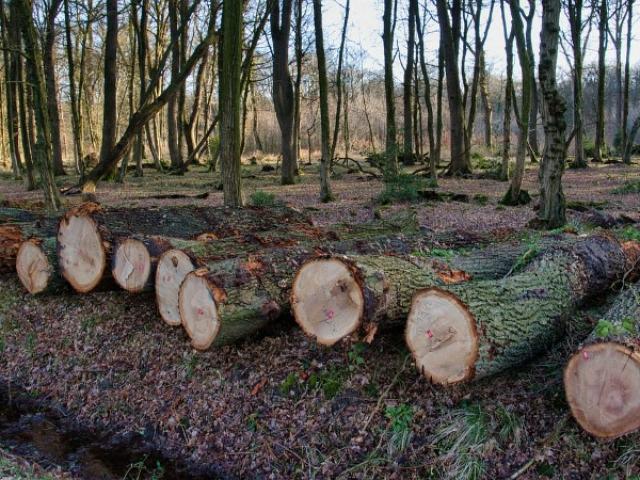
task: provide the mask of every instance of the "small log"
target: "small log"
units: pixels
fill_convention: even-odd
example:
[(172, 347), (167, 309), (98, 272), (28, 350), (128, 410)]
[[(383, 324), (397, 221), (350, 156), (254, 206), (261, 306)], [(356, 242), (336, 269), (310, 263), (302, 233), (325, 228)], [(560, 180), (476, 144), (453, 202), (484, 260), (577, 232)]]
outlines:
[(564, 371), (564, 386), (568, 404), (575, 419), (584, 430), (597, 437), (609, 439), (616, 438), (640, 429), (640, 355), (639, 351), (640, 339), (640, 286), (633, 285), (619, 294), (612, 306), (583, 345), (570, 359)]
[(55, 235), (58, 221), (56, 217), (49, 217), (41, 216), (32, 221), (24, 223), (6, 223), (0, 225), (0, 272), (15, 271), (15, 264), (18, 251), (22, 242), (31, 238), (47, 238)]
[(16, 270), (20, 281), (27, 291), (32, 294), (56, 291), (65, 285), (58, 271), (56, 253), (56, 237), (51, 237), (43, 240), (39, 239), (30, 239), (22, 242), (17, 255), (16, 262)]
[(203, 236), (209, 239), (233, 236), (244, 230), (258, 231), (271, 230), (275, 225), (300, 230), (314, 228), (306, 218), (298, 211), (283, 207), (275, 207), (268, 209), (253, 208), (241, 209), (187, 206), (183, 207), (116, 209), (104, 209), (95, 203), (86, 203), (67, 212), (62, 218), (58, 232), (58, 251), (60, 270), (64, 277), (76, 291), (83, 293), (91, 291), (99, 285), (114, 281), (106, 268), (111, 259), (113, 246), (121, 238), (136, 233), (148, 235), (164, 235), (181, 238), (193, 238)]
[(633, 267), (637, 258), (636, 245), (622, 245), (611, 236), (595, 235), (580, 240), (573, 245), (549, 249), (538, 257), (520, 273), (500, 281), (481, 281), (441, 288), (433, 287), (418, 291), (414, 296), (406, 327), (405, 338), (419, 370), (432, 382), (446, 385), (471, 381), (495, 374), (522, 363), (546, 349), (563, 335), (567, 321), (578, 306), (591, 297), (605, 293)]

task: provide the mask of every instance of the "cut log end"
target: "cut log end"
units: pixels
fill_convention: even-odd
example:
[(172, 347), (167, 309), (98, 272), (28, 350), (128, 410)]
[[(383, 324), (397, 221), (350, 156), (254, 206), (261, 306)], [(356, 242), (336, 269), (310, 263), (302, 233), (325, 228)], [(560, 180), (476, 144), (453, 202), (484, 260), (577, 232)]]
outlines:
[(475, 364), (478, 354), (478, 337), (474, 318), (455, 295), (436, 288), (430, 288), (418, 292), (414, 295), (406, 326), (405, 337), (418, 369), (433, 383), (448, 385), (464, 381), (473, 377)]
[(143, 242), (138, 240), (129, 238), (118, 244), (114, 253), (112, 274), (117, 284), (122, 288), (130, 292), (141, 292), (147, 284), (151, 273), (151, 258), (148, 251)]
[(182, 320), (182, 324), (191, 340), (192, 346), (199, 350), (205, 350), (209, 348), (215, 339), (220, 328), (220, 323), (217, 311), (217, 306), (213, 295), (205, 278), (196, 274), (196, 272), (191, 272), (185, 278), (180, 289), (179, 296), (179, 302), (180, 316)]
[(100, 232), (94, 220), (87, 216), (72, 215), (67, 216), (61, 221), (57, 237), (58, 245), (60, 270), (63, 276), (75, 290), (81, 293), (89, 292), (99, 284), (106, 268), (106, 260), (107, 256)]
[(27, 240), (20, 245), (16, 259), (16, 268), (19, 279), (28, 292), (32, 294), (36, 294), (45, 290), (49, 283), (52, 271), (52, 267), (49, 262), (47, 256), (37, 241)]
[(179, 290), (181, 285), (187, 274), (194, 270), (194, 266), (189, 256), (180, 250), (172, 249), (162, 254), (158, 262), (156, 273), (155, 285), (156, 297), (160, 315), (165, 322), (172, 326), (179, 326), (181, 322), (179, 308)]
[(582, 349), (571, 358), (564, 372), (564, 382), (567, 399), (574, 417), (583, 429), (595, 436), (602, 438), (615, 438), (640, 428), (640, 398), (637, 394), (640, 390), (640, 355), (626, 347), (614, 342), (592, 344)]
[(335, 258), (313, 260), (305, 264), (299, 271), (294, 280), (292, 290), (292, 308), (296, 321), (307, 334), (315, 337), (318, 343), (325, 345), (332, 345), (355, 331), (360, 325), (362, 321), (364, 308), (364, 299), (362, 289), (350, 269), (342, 260)]

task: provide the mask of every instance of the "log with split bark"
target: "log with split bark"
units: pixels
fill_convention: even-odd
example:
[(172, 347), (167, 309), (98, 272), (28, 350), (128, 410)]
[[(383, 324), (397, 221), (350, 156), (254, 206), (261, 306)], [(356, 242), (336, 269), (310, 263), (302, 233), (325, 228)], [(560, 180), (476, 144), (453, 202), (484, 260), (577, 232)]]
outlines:
[(567, 400), (574, 417), (583, 429), (599, 438), (616, 438), (640, 429), (640, 286), (632, 285), (621, 292), (615, 299), (614, 303), (579, 350), (571, 357), (564, 371), (564, 384)]
[(506, 279), (474, 282), (442, 288), (432, 287), (415, 292), (407, 322), (405, 337), (418, 369), (432, 382), (445, 385), (471, 381), (495, 374), (522, 363), (542, 352), (562, 336), (575, 309), (588, 299), (605, 293), (631, 271), (637, 270), (638, 243), (622, 244), (610, 236), (599, 234), (580, 239), (574, 245), (551, 248), (539, 256), (521, 272)]
[(57, 235), (60, 272), (77, 292), (89, 292), (102, 283), (114, 282), (107, 268), (113, 252), (113, 246), (119, 239), (135, 233), (150, 235), (162, 235), (181, 238), (199, 238), (207, 240), (237, 235), (243, 231), (258, 231), (271, 230), (276, 226), (302, 231), (306, 229), (315, 230), (308, 219), (298, 211), (284, 207), (265, 209), (258, 208), (234, 209), (219, 207), (197, 207), (189, 206), (179, 207), (104, 209), (96, 203), (87, 203), (67, 211), (61, 220)]
[[(195, 348), (202, 349), (233, 342), (256, 331), (288, 310), (290, 306), (291, 288), (294, 277), (303, 264), (322, 254), (377, 255), (371, 261), (371, 270), (384, 266), (399, 277), (408, 280), (401, 293), (407, 306), (411, 286), (422, 285), (427, 281), (445, 282), (468, 278), (468, 274), (455, 269), (456, 260), (463, 261), (467, 266), (472, 264), (475, 257), (482, 266), (478, 275), (501, 276), (509, 270), (503, 263), (503, 257), (492, 251), (487, 258), (485, 250), (477, 249), (445, 262), (441, 259), (409, 259), (388, 255), (409, 253), (419, 251), (428, 252), (432, 245), (426, 238), (418, 236), (397, 236), (366, 240), (348, 240), (326, 244), (321, 248), (313, 248), (303, 245), (285, 249), (277, 249), (226, 261), (210, 263), (203, 267), (187, 273), (179, 289), (178, 306), (179, 317)], [(167, 254), (167, 267), (184, 271), (194, 267), (188, 255), (177, 250)], [(173, 311), (177, 308), (167, 301), (178, 282), (174, 281), (170, 289), (168, 283), (156, 283), (156, 291), (160, 302), (161, 296), (167, 309)], [(491, 273), (485, 258), (499, 259), (496, 270)], [(521, 254), (526, 247), (515, 248), (512, 244), (504, 251)], [(312, 295), (324, 295), (323, 287), (314, 287)], [(341, 295), (346, 306), (350, 300), (348, 293)], [(403, 307), (394, 305), (394, 319)], [(337, 342), (335, 334), (323, 343)], [(330, 257), (337, 262), (342, 263), (344, 257)], [(353, 260), (344, 260), (344, 265), (353, 265)], [(372, 273), (372, 289), (376, 275)], [(344, 328), (345, 335), (349, 333), (349, 328)], [(162, 293), (158, 285), (164, 285)]]

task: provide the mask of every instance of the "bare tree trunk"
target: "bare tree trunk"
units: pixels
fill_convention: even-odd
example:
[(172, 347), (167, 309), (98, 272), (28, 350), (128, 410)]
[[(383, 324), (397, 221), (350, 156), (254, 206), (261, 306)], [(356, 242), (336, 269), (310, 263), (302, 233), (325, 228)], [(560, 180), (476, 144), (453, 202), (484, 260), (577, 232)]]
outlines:
[[(102, 139), (100, 153), (100, 162), (105, 163), (114, 147), (116, 141), (117, 125), (117, 81), (118, 19), (117, 0), (106, 0), (107, 22), (107, 30), (105, 42), (104, 69), (104, 90), (103, 113)], [(109, 175), (114, 174), (115, 166), (109, 171)]]
[(333, 200), (333, 196), (331, 190), (329, 176), (330, 164), (331, 160), (330, 155), (330, 134), (329, 117), (328, 94), (328, 83), (324, 45), (322, 18), (322, 5), (321, 0), (313, 0), (316, 51), (318, 67), (318, 76), (321, 128), (321, 148), (322, 154), (320, 162), (320, 198), (321, 202), (328, 202)]
[[(180, 133), (178, 99), (180, 88), (177, 95), (168, 100), (167, 117), (167, 138), (168, 148), (170, 156), (171, 166), (175, 173), (182, 174), (185, 170), (185, 166), (180, 145)], [(172, 52), (171, 75), (172, 80), (179, 75), (181, 67), (181, 48), (180, 35), (178, 27), (178, 5), (181, 0), (169, 0), (169, 12)]]
[(633, 145), (633, 141), (629, 142), (629, 137), (627, 133), (627, 128), (629, 113), (629, 101), (630, 79), (630, 56), (632, 35), (633, 17), (633, 6), (634, 0), (628, 0), (627, 21), (626, 57), (625, 62), (624, 86), (623, 99), (622, 130), (622, 135), (621, 144), (623, 151), (623, 162), (627, 165), (631, 163), (631, 153)]
[(282, 160), (281, 181), (282, 185), (289, 185), (294, 183), (296, 164), (295, 152), (293, 150), (292, 140), (294, 127), (294, 94), (292, 80), (289, 69), (289, 46), (293, 0), (282, 0), (282, 14), (280, 10), (280, 0), (273, 0), (271, 4), (270, 19), (273, 48), (273, 103), (281, 134), (281, 144)]
[(540, 190), (540, 206), (536, 222), (542, 226), (551, 229), (559, 227), (565, 224), (565, 199), (562, 189), (562, 176), (564, 169), (566, 152), (565, 137), (565, 131), (566, 127), (564, 117), (566, 109), (564, 101), (557, 88), (556, 73), (557, 57), (559, 45), (559, 21), (561, 6), (561, 0), (544, 0), (542, 4), (542, 24), (538, 73), (543, 101), (543, 118), (545, 134), (545, 146), (539, 172)]
[(488, 79), (488, 74), (486, 66), (485, 52), (484, 47), (480, 53), (480, 81), (479, 85), (484, 115), (484, 142), (485, 146), (489, 151), (493, 151), (493, 133), (492, 129), (493, 115), (493, 110), (489, 94)]
[(46, 15), (46, 30), (44, 34), (43, 49), (43, 60), (44, 74), (47, 92), (47, 102), (48, 114), (51, 127), (51, 140), (53, 169), (55, 175), (65, 175), (62, 156), (61, 128), (57, 94), (57, 88), (54, 49), (56, 36), (55, 27), (55, 19), (62, 4), (62, 0), (54, 0), (49, 3)]
[(607, 0), (601, 0), (599, 11), (599, 35), (598, 58), (598, 74), (597, 107), (596, 133), (594, 155), (593, 162), (602, 162), (604, 157), (605, 141), (604, 135), (605, 107), (605, 83), (606, 67), (605, 63), (606, 59), (607, 37), (607, 23), (608, 19), (607, 6)]
[(514, 33), (513, 28), (508, 32), (505, 16), (504, 5), (501, 1), (502, 20), (505, 42), (506, 59), (507, 63), (504, 100), (503, 133), (502, 158), (500, 173), (500, 180), (507, 181), (509, 177), (510, 149), (511, 149), (511, 118), (513, 90), (513, 53)]
[(442, 36), (440, 39), (440, 44), (438, 56), (438, 77), (436, 99), (436, 128), (435, 132), (436, 138), (435, 144), (433, 148), (433, 152), (434, 162), (436, 166), (440, 166), (442, 146), (443, 118), (442, 114), (443, 110), (444, 85), (445, 65), (444, 52), (442, 48)]
[(6, 112), (7, 116), (6, 123), (9, 133), (9, 146), (11, 157), (13, 174), (15, 179), (20, 179), (22, 168), (22, 164), (19, 147), (19, 132), (20, 126), (17, 99), (17, 80), (16, 55), (18, 55), (17, 48), (10, 39), (12, 34), (8, 33), (8, 25), (9, 21), (6, 14), (3, 0), (0, 0), (0, 17), (2, 28), (2, 38), (5, 84)]
[[(419, 57), (421, 70), (425, 89), (424, 94), (425, 105), (427, 109), (427, 132), (429, 144), (429, 162), (431, 179), (435, 187), (437, 180), (437, 167), (439, 162), (438, 147), (437, 143), (434, 137), (434, 115), (431, 94), (431, 86), (425, 56), (424, 33), (424, 27), (419, 16), (418, 5), (418, 0), (411, 0), (411, 7), (417, 12), (416, 17), (417, 35), (418, 39)], [(427, 13), (425, 8), (422, 21), (426, 22)]]
[(449, 103), (450, 121), (450, 139), (451, 161), (447, 173), (451, 175), (463, 175), (471, 172), (470, 153), (466, 148), (465, 116), (460, 81), (460, 74), (458, 64), (458, 51), (456, 47), (459, 43), (460, 35), (459, 25), (462, 8), (460, 0), (453, 0), (452, 13), (450, 20), (447, 0), (436, 0), (440, 28), (441, 46), (444, 55)]
[(76, 68), (73, 50), (73, 46), (71, 32), (71, 19), (69, 5), (69, 0), (64, 0), (64, 9), (67, 63), (69, 86), (71, 114), (73, 134), (74, 151), (76, 170), (79, 174), (81, 170), (80, 166), (84, 156), (83, 149), (83, 143), (82, 126), (80, 116), (78, 97), (78, 93), (76, 87), (76, 75), (75, 68)]
[(32, 6), (29, 0), (16, 0), (19, 18), (24, 41), (25, 51), (30, 53), (26, 60), (30, 88), (32, 89), (37, 131), (37, 137), (34, 149), (36, 162), (39, 171), (45, 204), (50, 211), (56, 211), (61, 207), (61, 202), (56, 184), (52, 161), (50, 122), (47, 107), (47, 94), (42, 63), (42, 54), (38, 40), (35, 26), (33, 22)]
[(338, 64), (336, 72), (336, 80), (335, 84), (336, 88), (336, 111), (333, 134), (331, 145), (331, 160), (333, 161), (335, 154), (340, 128), (340, 117), (342, 112), (343, 90), (343, 68), (345, 47), (350, 10), (350, 0), (346, 0), (344, 16), (338, 58)]
[(535, 162), (540, 150), (538, 136), (538, 117), (540, 109), (540, 103), (535, 71), (535, 56), (533, 47), (532, 32), (535, 15), (536, 0), (529, 0), (529, 10), (525, 19), (526, 23), (526, 32), (527, 48), (530, 61), (530, 70), (532, 90), (532, 107), (530, 111), (529, 130), (529, 145), (533, 154), (530, 161)]
[[(302, 20), (303, 22), (302, 0), (295, 0), (295, 36), (294, 45), (296, 64), (296, 74), (294, 84), (294, 122), (292, 146), (299, 165), (300, 151), (301, 110), (301, 96), (302, 76), (303, 56), (302, 33)], [(257, 129), (257, 114), (255, 100), (255, 91), (253, 91), (254, 121), (254, 136), (256, 140), (256, 144), (262, 151), (262, 146)], [(296, 164), (296, 174), (299, 174), (299, 166)]]
[(412, 100), (412, 86), (414, 63), (416, 16), (417, 12), (414, 4), (410, 2), (409, 7), (408, 25), (407, 42), (407, 57), (405, 66), (403, 88), (403, 96), (404, 140), (402, 161), (406, 165), (414, 165), (414, 147), (412, 139), (413, 123)]
[(522, 101), (517, 117), (517, 121), (519, 128), (518, 141), (515, 167), (509, 188), (501, 202), (508, 205), (516, 205), (529, 202), (529, 195), (521, 195), (521, 190), (524, 173), (528, 142), (531, 98), (531, 78), (529, 74), (530, 70), (530, 60), (526, 46), (525, 31), (520, 10), (519, 0), (509, 0), (514, 34), (520, 66), (522, 74)]
[(220, 154), (224, 201), (225, 206), (242, 206), (244, 202), (242, 193), (241, 174), (241, 154), (240, 150), (241, 136), (241, 121), (240, 114), (242, 90), (241, 78), (243, 31), (243, 2), (234, 2), (224, 1), (222, 9), (222, 45), (220, 53), (219, 96), (220, 120)]
[(584, 149), (583, 103), (583, 91), (582, 82), (583, 70), (582, 47), (582, 18), (583, 0), (568, 0), (567, 3), (571, 33), (572, 50), (574, 58), (573, 81), (574, 119), (575, 141), (575, 158), (573, 164), (573, 168), (586, 168), (587, 166)]
[(384, 74), (386, 117), (386, 133), (385, 154), (386, 158), (385, 173), (385, 178), (392, 179), (398, 175), (397, 154), (396, 124), (395, 117), (395, 98), (393, 72), (393, 58), (395, 19), (393, 14), (395, 10), (396, 0), (384, 0), (383, 29), (384, 59)]

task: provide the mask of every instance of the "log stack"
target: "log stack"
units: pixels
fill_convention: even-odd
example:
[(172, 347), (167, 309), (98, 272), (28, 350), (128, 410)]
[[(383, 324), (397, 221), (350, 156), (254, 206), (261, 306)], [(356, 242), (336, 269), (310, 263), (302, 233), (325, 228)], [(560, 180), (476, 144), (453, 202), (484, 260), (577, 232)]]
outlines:
[[(55, 292), (68, 284), (79, 293), (114, 286), (133, 292), (154, 291), (161, 317), (168, 325), (183, 326), (194, 348), (201, 350), (238, 341), (291, 311), (300, 328), (320, 344), (330, 346), (348, 338), (372, 341), (378, 332), (392, 326), (405, 327), (405, 339), (420, 372), (432, 383), (447, 385), (475, 381), (503, 371), (535, 357), (561, 338), (576, 309), (586, 302), (636, 278), (639, 273), (640, 243), (622, 243), (604, 232), (585, 237), (549, 234), (534, 241), (506, 242), (464, 251), (443, 251), (437, 247), (462, 242), (459, 234), (430, 235), (380, 226), (316, 228), (301, 212), (283, 207), (264, 209), (233, 209), (191, 206), (148, 209), (105, 209), (91, 202), (70, 210), (59, 220), (27, 212), (0, 209), (0, 240), (0, 265), (14, 265), (21, 283), (29, 293)], [(636, 399), (640, 386), (640, 329), (640, 287), (629, 287), (619, 296), (614, 306), (566, 366), (564, 379), (568, 402), (579, 425), (597, 437), (613, 438), (640, 428), (640, 403)]]
[(146, 257), (142, 246), (134, 242), (124, 243), (123, 252), (114, 254), (114, 248), (120, 239), (124, 239), (132, 234), (159, 235), (189, 239), (211, 240), (238, 235), (243, 228), (255, 231), (271, 230), (275, 224), (297, 230), (315, 229), (300, 212), (283, 207), (266, 210), (258, 208), (248, 209), (238, 209), (189, 206), (185, 207), (118, 209), (104, 209), (96, 203), (86, 203), (67, 212), (61, 220), (57, 235), (60, 272), (76, 291), (83, 293), (88, 292), (105, 283), (114, 282), (111, 270), (107, 268), (114, 258), (125, 266), (116, 264), (113, 269), (121, 276), (120, 283), (128, 286), (130, 281), (128, 277), (131, 271), (136, 273), (132, 282), (134, 290), (146, 282), (150, 272), (151, 255)]

